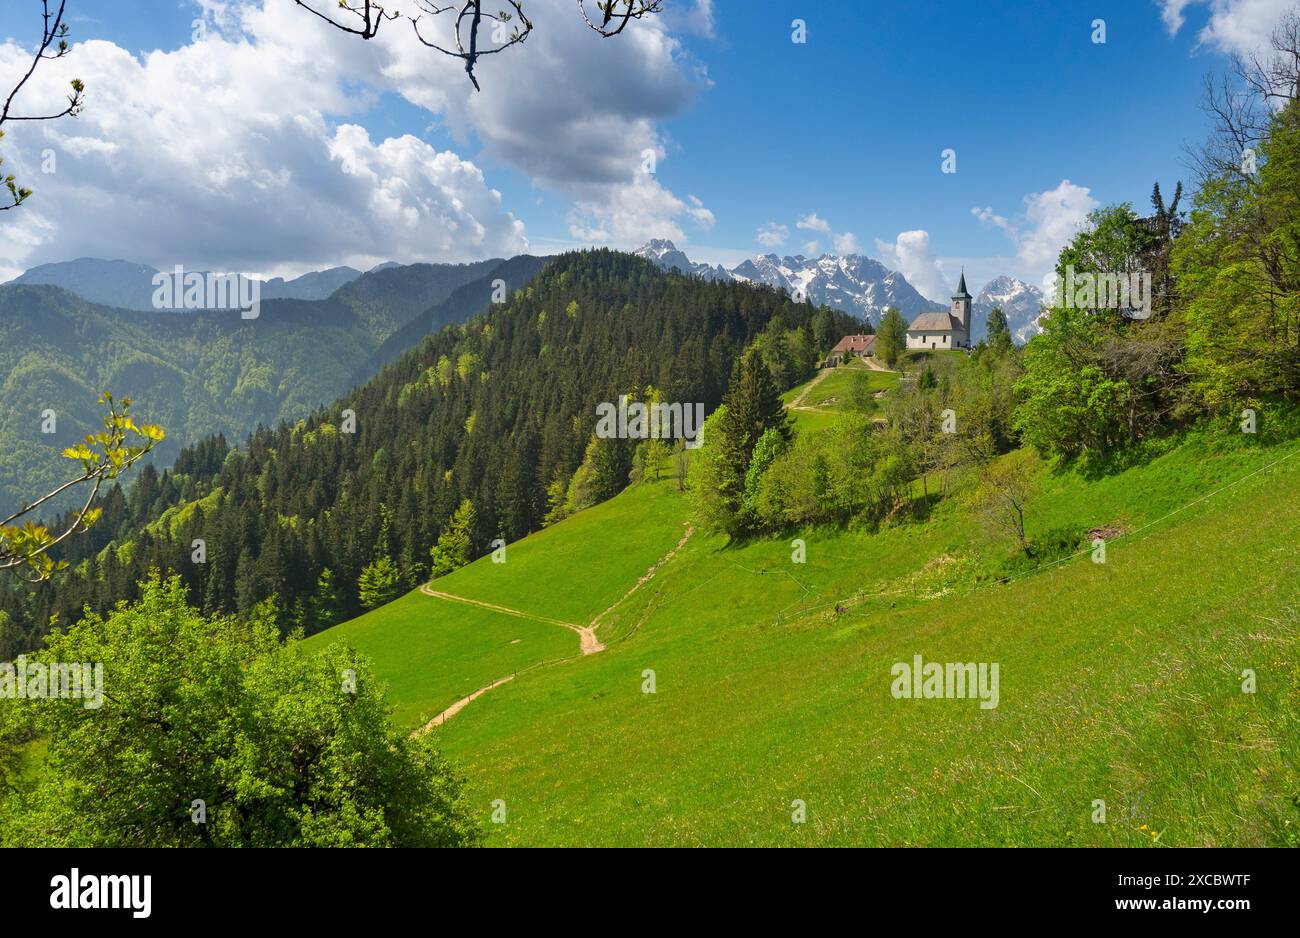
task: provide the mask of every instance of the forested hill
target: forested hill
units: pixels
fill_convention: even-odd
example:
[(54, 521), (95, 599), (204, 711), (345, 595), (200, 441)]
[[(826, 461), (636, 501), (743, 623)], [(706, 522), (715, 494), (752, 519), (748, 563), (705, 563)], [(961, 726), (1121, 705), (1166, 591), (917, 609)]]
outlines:
[[(465, 499), (474, 507), (473, 551), (481, 554), (495, 537), (510, 541), (542, 526), (549, 510), (574, 510), (614, 494), (627, 483), (635, 452), (627, 441), (592, 442), (598, 403), (654, 386), (666, 401), (701, 402), (711, 411), (719, 403), (736, 356), (766, 329), (806, 372), (815, 360), (814, 344), (824, 348), (860, 325), (844, 314), (796, 303), (774, 289), (702, 281), (659, 270), (639, 257), (602, 250), (560, 256), (523, 289), (463, 325), (446, 327), (346, 397), (297, 424), (256, 432), (246, 446), (227, 454), (224, 440), (213, 440), (183, 453), (175, 469), (161, 474), (147, 466), (127, 495), (115, 490), (104, 500), (105, 517), (89, 535), (70, 541), (72, 570), (37, 589), (0, 596), (11, 618), (7, 654), (34, 637), (53, 612), (64, 622), (77, 618), (84, 603), (99, 609), (136, 595), (136, 584), (152, 566), (180, 572), (195, 604), (209, 611), (244, 611), (274, 596), (286, 623), (314, 631), (361, 609), (363, 572), (368, 606), (424, 581), (430, 570), (430, 547)], [(192, 561), (194, 540), (205, 541), (206, 563)], [(355, 434), (346, 433), (345, 410), (356, 412)]]
[(529, 282), (543, 269), (550, 258), (520, 255), (511, 259), (495, 263), (478, 278), (461, 286), (440, 302), (429, 307), (391, 334), (358, 371), (352, 384), (361, 384), (377, 373), (384, 364), (394, 361), (407, 351), (416, 347), (426, 334), (435, 332), (446, 325), (462, 322), (487, 307), (500, 290), (506, 293)]
[[(0, 391), (6, 404), (0, 419), (0, 516), (58, 485), (68, 468), (58, 454), (98, 426), (97, 395), (103, 390), (134, 399), (137, 411), (167, 428), (168, 437), (153, 457), (159, 466), (172, 463), (181, 448), (218, 432), (238, 441), (260, 425), (301, 419), (375, 373), (372, 357), (378, 348), (411, 320), (511, 261), (492, 260), (469, 264), (418, 264), (368, 272), (323, 300), (265, 299), (257, 319), (244, 319), (235, 311), (149, 311), (117, 309), (92, 303), (55, 285), (15, 284), (0, 286)], [(487, 284), (444, 313), (441, 322), (459, 322), (487, 306), (491, 298)], [(43, 413), (57, 414), (53, 433), (44, 432)], [(422, 336), (402, 333), (409, 349)]]

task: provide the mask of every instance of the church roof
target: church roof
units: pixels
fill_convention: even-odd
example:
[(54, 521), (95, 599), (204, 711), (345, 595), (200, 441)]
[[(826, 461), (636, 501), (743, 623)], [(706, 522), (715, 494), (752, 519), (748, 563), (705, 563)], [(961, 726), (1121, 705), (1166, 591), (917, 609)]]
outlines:
[(908, 332), (961, 332), (965, 331), (958, 319), (947, 312), (932, 312), (920, 314), (908, 328)]
[(964, 276), (964, 271), (963, 269), (957, 291), (952, 298), (964, 298), (969, 299), (973, 297), (968, 293)]

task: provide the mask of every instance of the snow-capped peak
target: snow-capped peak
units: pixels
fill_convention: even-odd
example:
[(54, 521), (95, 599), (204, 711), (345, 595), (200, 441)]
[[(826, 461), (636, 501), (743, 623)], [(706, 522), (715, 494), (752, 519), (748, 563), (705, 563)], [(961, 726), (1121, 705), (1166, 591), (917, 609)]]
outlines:
[(995, 307), (1001, 308), (1007, 319), (1009, 328), (1017, 341), (1023, 343), (1040, 331), (1038, 320), (1044, 301), (1044, 294), (1040, 289), (1015, 277), (1004, 275), (995, 278), (985, 285), (973, 303), (972, 340), (977, 341), (987, 334), (988, 313)]

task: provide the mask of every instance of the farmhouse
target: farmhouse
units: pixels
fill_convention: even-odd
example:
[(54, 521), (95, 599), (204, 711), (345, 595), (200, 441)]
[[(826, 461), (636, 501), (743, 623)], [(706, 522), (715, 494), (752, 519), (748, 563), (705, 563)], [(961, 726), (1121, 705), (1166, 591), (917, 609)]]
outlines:
[(828, 354), (825, 363), (827, 367), (835, 367), (847, 361), (853, 357), (866, 358), (874, 355), (877, 335), (870, 335), (851, 335), (843, 337)]
[(944, 312), (923, 313), (914, 320), (907, 331), (906, 348), (911, 349), (970, 349), (970, 332), (972, 296), (968, 293), (963, 272), (956, 292), (953, 296), (951, 310)]

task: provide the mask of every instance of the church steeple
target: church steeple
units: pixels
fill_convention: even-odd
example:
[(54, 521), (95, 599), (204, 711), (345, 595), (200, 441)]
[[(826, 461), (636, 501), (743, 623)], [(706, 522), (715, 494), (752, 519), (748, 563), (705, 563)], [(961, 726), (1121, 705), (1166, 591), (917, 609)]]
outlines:
[(963, 268), (957, 291), (952, 298), (956, 299), (961, 298), (968, 299), (972, 299), (971, 295), (968, 293), (966, 283), (964, 276), (964, 268)]
[(960, 343), (960, 347), (968, 347), (971, 322), (972, 297), (967, 290), (963, 268), (957, 291), (952, 298), (951, 316), (957, 320), (964, 335), (960, 336), (954, 336), (954, 345)]

